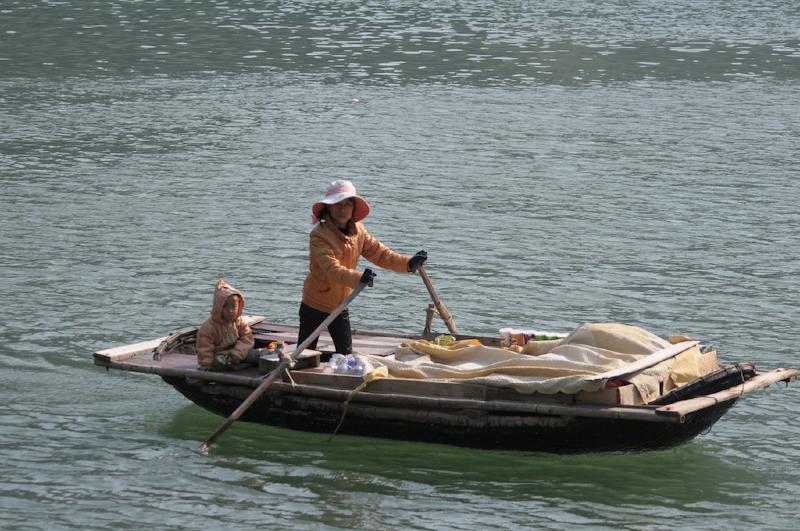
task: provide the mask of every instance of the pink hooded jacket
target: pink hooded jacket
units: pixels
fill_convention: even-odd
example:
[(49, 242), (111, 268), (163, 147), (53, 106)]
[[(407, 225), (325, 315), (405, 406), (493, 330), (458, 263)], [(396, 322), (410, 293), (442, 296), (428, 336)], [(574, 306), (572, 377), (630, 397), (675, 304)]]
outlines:
[[(230, 351), (234, 360), (234, 365), (245, 358), (254, 345), (254, 338), (250, 328), (241, 316), (245, 301), (241, 292), (226, 283), (220, 278), (215, 287), (211, 316), (199, 327), (196, 338), (196, 349), (198, 365), (202, 368), (211, 368), (214, 356), (224, 351)], [(237, 309), (237, 318), (232, 322), (224, 322), (221, 316), (223, 307), (228, 298), (234, 295), (238, 296), (240, 303)]]

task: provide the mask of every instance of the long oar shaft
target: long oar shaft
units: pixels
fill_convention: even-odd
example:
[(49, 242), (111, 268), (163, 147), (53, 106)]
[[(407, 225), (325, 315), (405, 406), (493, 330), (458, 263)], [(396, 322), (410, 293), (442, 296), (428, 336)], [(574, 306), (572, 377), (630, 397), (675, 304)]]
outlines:
[(451, 334), (458, 334), (454, 319), (447, 308), (441, 300), (438, 294), (434, 288), (428, 275), (423, 266), (420, 266), (417, 270), (427, 289), (440, 316), (446, 325)]
[(262, 395), (284, 369), (294, 364), (295, 356), (303, 352), (351, 302), (366, 286), (366, 284), (359, 284), (345, 300), (341, 302), (309, 336), (289, 355), (283, 358), (279, 364), (267, 377), (231, 414), (201, 445), (200, 452), (206, 455), (210, 446)]

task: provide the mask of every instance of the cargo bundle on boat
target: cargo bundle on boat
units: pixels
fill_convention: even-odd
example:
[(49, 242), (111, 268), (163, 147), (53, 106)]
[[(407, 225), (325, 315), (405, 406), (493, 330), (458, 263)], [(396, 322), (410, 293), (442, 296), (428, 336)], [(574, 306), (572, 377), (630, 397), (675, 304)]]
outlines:
[[(540, 334), (535, 331), (507, 331), (494, 337), (464, 335), (435, 336), (428, 328), (420, 334), (353, 331), (353, 356), (338, 356), (327, 333), (320, 336), (317, 350), (305, 350), (292, 363), (293, 367), (279, 366), (277, 378), (241, 415), (242, 420), (312, 432), (361, 435), (493, 449), (562, 452), (648, 450), (669, 447), (690, 440), (714, 424), (740, 397), (774, 383), (795, 380), (795, 369), (756, 370), (750, 363), (720, 364), (714, 347), (684, 337), (660, 338), (638, 328), (615, 324), (586, 324), (567, 334)], [(260, 355), (259, 364), (228, 372), (199, 370), (193, 346), (197, 328), (190, 327), (161, 338), (95, 352), (94, 363), (105, 368), (159, 375), (192, 402), (218, 415), (229, 416), (264, 382), (296, 340), (298, 327), (268, 322), (257, 316), (248, 316)]]

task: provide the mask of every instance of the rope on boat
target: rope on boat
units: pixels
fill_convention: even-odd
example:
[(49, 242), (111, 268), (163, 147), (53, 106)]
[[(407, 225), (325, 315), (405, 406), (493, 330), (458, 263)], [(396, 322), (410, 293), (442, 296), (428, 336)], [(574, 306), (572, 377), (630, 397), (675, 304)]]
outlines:
[(741, 383), (740, 384), (740, 389), (739, 394), (737, 398), (737, 400), (741, 398), (744, 394), (745, 384), (746, 380), (744, 376), (742, 364), (738, 363), (736, 367), (739, 371)]
[[(739, 400), (745, 393), (745, 384), (747, 380), (745, 379), (742, 363), (737, 363), (735, 367), (738, 371), (740, 376), (739, 393), (735, 400)], [(701, 432), (701, 435), (709, 434), (713, 426), (709, 425), (708, 427)], [(715, 405), (719, 404), (719, 400), (715, 399)]]
[(328, 439), (327, 442), (331, 442), (337, 433), (341, 426), (343, 422), (347, 412), (348, 406), (350, 402), (356, 393), (364, 389), (371, 380), (365, 380), (361, 384), (349, 392), (343, 404), (342, 414), (338, 423)]
[(348, 405), (355, 395), (362, 390), (371, 382), (377, 379), (387, 377), (388, 373), (385, 367), (380, 367), (362, 376), (363, 380), (357, 387), (350, 391), (348, 393), (343, 403), (343, 410), (339, 421), (334, 430), (326, 442), (331, 442), (343, 423), (348, 409)]
[(294, 380), (288, 367), (284, 369), (284, 372), (289, 381), (291, 385), (293, 390), (297, 388), (297, 384)]

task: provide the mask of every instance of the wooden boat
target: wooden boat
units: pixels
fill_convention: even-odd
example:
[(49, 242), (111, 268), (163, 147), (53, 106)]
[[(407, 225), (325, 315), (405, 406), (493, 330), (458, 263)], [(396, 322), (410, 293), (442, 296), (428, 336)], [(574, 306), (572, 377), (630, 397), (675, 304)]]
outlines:
[[(448, 444), (476, 448), (553, 452), (638, 451), (664, 448), (687, 442), (713, 425), (740, 397), (774, 383), (795, 380), (795, 369), (776, 369), (760, 373), (749, 364), (717, 365), (715, 351), (707, 351), (708, 373), (700, 378), (675, 389), (664, 388), (658, 398), (644, 405), (631, 384), (598, 391), (569, 394), (518, 393), (514, 390), (460, 381), (422, 380), (395, 378), (375, 380), (365, 387), (360, 376), (327, 373), (317, 364), (284, 372), (244, 414), (240, 420), (320, 433), (336, 433)], [(157, 339), (94, 352), (94, 363), (105, 368), (158, 375), (195, 404), (226, 418), (264, 379), (265, 368), (253, 367), (231, 372), (199, 371), (194, 354), (194, 326)], [(354, 351), (381, 356), (391, 355), (399, 343), (427, 336), (406, 334), (354, 331)], [(297, 327), (266, 322), (259, 316), (248, 316), (259, 348), (273, 341), (295, 343)], [(334, 346), (327, 334), (321, 335), (318, 346), (321, 360), (329, 357)], [(501, 338), (477, 337), (484, 345), (498, 345)]]

